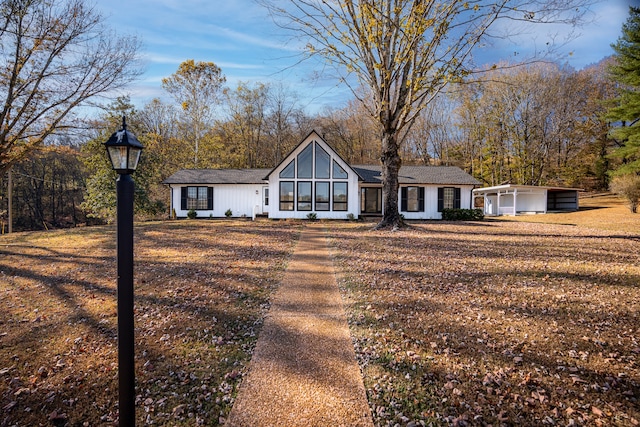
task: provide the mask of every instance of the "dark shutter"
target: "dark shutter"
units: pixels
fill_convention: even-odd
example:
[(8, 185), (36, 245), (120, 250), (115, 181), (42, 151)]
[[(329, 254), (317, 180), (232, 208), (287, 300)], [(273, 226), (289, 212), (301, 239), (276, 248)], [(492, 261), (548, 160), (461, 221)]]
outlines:
[(444, 188), (440, 187), (438, 189), (438, 206), (437, 210), (438, 212), (442, 212), (444, 208)]
[(181, 187), (181, 208), (182, 210), (186, 210), (187, 208), (187, 203), (188, 187)]
[(425, 188), (423, 187), (419, 187), (418, 190), (418, 211), (423, 212), (424, 212), (425, 208), (424, 197), (425, 199)]
[(401, 187), (401, 211), (407, 212), (408, 202), (408, 194), (407, 187)]
[(207, 209), (209, 210), (213, 210), (213, 187), (207, 187)]
[(461, 205), (461, 189), (459, 188), (454, 188), (454, 208), (456, 209), (460, 209)]

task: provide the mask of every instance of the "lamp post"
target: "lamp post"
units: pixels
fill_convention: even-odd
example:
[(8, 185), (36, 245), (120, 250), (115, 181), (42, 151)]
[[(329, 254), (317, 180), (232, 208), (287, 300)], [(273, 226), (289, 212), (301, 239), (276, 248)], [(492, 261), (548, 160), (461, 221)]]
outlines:
[(136, 170), (141, 151), (143, 147), (134, 135), (126, 129), (126, 121), (123, 115), (122, 129), (112, 134), (105, 146), (113, 168), (119, 176), (116, 182), (117, 204), (117, 296), (119, 389), (119, 427), (135, 427), (135, 383), (134, 350), (134, 289), (133, 282), (133, 226), (134, 182), (130, 175)]

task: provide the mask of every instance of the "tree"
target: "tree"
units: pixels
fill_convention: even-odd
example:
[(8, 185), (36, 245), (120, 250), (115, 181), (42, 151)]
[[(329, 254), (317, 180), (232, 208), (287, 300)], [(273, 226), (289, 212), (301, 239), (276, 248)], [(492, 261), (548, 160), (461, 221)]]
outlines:
[(614, 177), (611, 183), (611, 191), (627, 199), (631, 213), (637, 213), (637, 208), (640, 201), (640, 175), (627, 174), (625, 175), (619, 175)]
[[(425, 165), (440, 164), (449, 165), (449, 152), (455, 136), (455, 127), (452, 120), (454, 104), (448, 94), (442, 93), (424, 108), (403, 140), (407, 155), (403, 156), (403, 163), (412, 158), (414, 162)], [(472, 166), (468, 172), (473, 173)]]
[(320, 130), (327, 140), (332, 142), (332, 146), (349, 164), (369, 164), (379, 159), (380, 147), (376, 140), (377, 125), (359, 101), (350, 100), (344, 108), (325, 111), (322, 117), (318, 119)]
[(0, 175), (14, 164), (27, 156), (50, 136), (69, 127), (74, 114), (91, 99), (123, 87), (139, 76), (141, 71), (137, 66), (139, 42), (133, 37), (117, 37), (103, 25), (104, 19), (94, 8), (86, 5), (84, 0), (2, 0), (0, 7)]
[(621, 85), (621, 94), (616, 100), (617, 105), (609, 110), (607, 117), (610, 122), (621, 123), (619, 127), (612, 129), (611, 136), (621, 142), (621, 146), (610, 155), (623, 163), (614, 171), (614, 175), (635, 174), (640, 174), (640, 7), (629, 7), (630, 14), (622, 29), (622, 35), (612, 47), (616, 53), (614, 62), (610, 68), (610, 73), (613, 80)]
[(139, 216), (152, 217), (161, 213), (166, 208), (160, 199), (156, 187), (160, 186), (163, 167), (155, 139), (140, 130), (144, 128), (137, 120), (138, 114), (128, 97), (120, 97), (109, 106), (109, 110), (93, 126), (97, 134), (81, 148), (84, 155), (83, 161), (88, 173), (86, 184), (86, 194), (82, 206), (88, 216), (101, 219), (109, 222), (115, 219), (116, 209), (116, 182), (117, 174), (113, 169), (105, 150), (104, 145), (112, 133), (121, 128), (123, 115), (128, 118), (127, 125), (145, 147), (135, 173), (135, 185), (134, 212)]
[(539, 63), (491, 72), (491, 79), (480, 78), (476, 84), (464, 84), (464, 90), (460, 90), (460, 100), (457, 112), (459, 127), (463, 135), (456, 147), (455, 156), (458, 164), (489, 185), (497, 185), (503, 183), (542, 185), (564, 185), (606, 189), (608, 184), (602, 182), (601, 161), (608, 148), (606, 123), (601, 118), (603, 111), (603, 100), (612, 98), (612, 85), (604, 83), (599, 71), (603, 66), (596, 66), (577, 72), (570, 67)]
[(218, 100), (222, 86), (226, 80), (220, 68), (212, 62), (195, 62), (192, 58), (181, 63), (176, 73), (162, 80), (162, 86), (180, 105), (185, 117), (185, 123), (187, 127), (187, 136), (193, 151), (193, 167), (198, 168), (200, 143), (202, 138), (210, 129), (213, 107)]
[(294, 119), (305, 114), (298, 105), (299, 101), (297, 94), (281, 83), (277, 83), (270, 86), (267, 98), (267, 106), (268, 114), (266, 118), (266, 132), (269, 138), (269, 144), (272, 148), (272, 158), (264, 160), (272, 167), (280, 163), (289, 150), (296, 146), (298, 141), (307, 134), (301, 131), (296, 132)]
[(86, 218), (80, 208), (84, 193), (86, 174), (81, 161), (77, 147), (47, 145), (34, 151), (29, 158), (15, 164), (12, 170), (14, 199), (13, 204), (15, 221), (14, 226), (19, 229), (25, 230), (46, 229), (53, 227), (67, 227), (86, 222)]
[[(474, 47), (491, 35), (487, 30), (499, 20), (554, 23), (576, 23), (585, 11), (581, 6), (589, 0), (569, 0), (561, 2), (553, 0), (453, 0), (445, 2), (434, 0), (290, 0), (287, 8), (266, 3), (276, 17), (285, 18), (281, 25), (308, 38), (307, 50), (310, 55), (319, 55), (335, 65), (347, 84), (351, 81), (349, 75), (355, 76), (358, 84), (370, 90), (373, 101), (369, 112), (378, 123), (382, 149), (381, 155), (384, 201), (384, 216), (378, 227), (395, 227), (402, 224), (397, 205), (398, 195), (398, 173), (401, 163), (399, 152), (401, 137), (411, 127), (421, 111), (448, 83), (464, 77), (469, 71), (465, 66)], [(359, 97), (354, 85), (349, 85), (354, 95)]]
[(269, 86), (257, 82), (252, 88), (248, 83), (240, 82), (235, 90), (224, 90), (230, 117), (228, 124), (233, 130), (229, 135), (234, 141), (244, 154), (244, 167), (252, 168), (272, 166), (269, 157), (265, 152), (266, 148), (264, 141), (264, 132)]

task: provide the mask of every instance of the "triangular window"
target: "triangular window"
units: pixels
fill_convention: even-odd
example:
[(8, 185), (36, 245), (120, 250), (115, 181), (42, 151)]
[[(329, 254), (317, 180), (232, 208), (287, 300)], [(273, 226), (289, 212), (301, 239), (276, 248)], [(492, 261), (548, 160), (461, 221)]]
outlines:
[(334, 160), (333, 161), (333, 178), (336, 179), (347, 179), (348, 175), (346, 171)]
[(293, 159), (279, 174), (280, 178), (294, 178), (295, 176), (295, 162)]

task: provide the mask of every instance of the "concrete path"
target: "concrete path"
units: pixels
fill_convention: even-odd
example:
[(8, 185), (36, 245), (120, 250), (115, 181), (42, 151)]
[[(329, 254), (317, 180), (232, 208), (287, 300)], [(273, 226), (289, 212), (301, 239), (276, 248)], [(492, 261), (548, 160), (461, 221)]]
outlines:
[(305, 228), (280, 285), (272, 298), (271, 307), (260, 334), (249, 368), (249, 372), (240, 387), (236, 401), (225, 425), (253, 427), (324, 426), (373, 426), (360, 371), (356, 361), (346, 318), (322, 226), (313, 223)]

